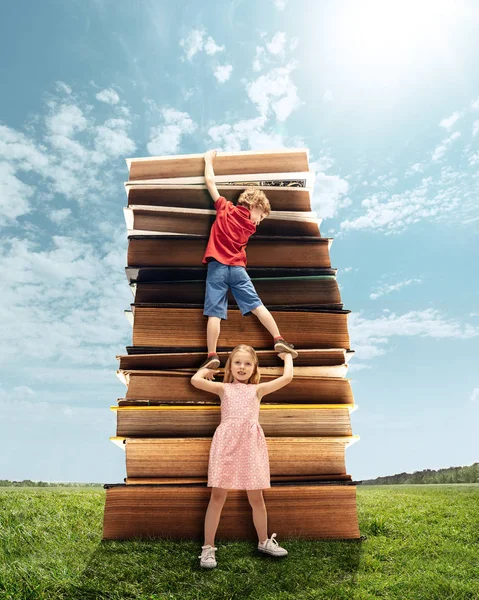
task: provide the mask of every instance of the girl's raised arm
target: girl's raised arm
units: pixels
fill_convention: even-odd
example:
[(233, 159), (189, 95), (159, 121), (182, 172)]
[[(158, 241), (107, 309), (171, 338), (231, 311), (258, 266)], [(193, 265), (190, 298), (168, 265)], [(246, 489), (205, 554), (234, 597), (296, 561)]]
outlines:
[(264, 396), (280, 389), (291, 382), (293, 378), (293, 362), (292, 355), (288, 353), (282, 353), (278, 355), (284, 360), (284, 371), (282, 376), (266, 383), (258, 384), (257, 389), (257, 395), (260, 400)]
[(219, 370), (214, 370), (205, 368), (201, 368), (191, 379), (191, 384), (195, 387), (211, 393), (216, 394), (222, 398), (224, 387), (223, 383), (213, 381), (215, 374), (219, 373)]

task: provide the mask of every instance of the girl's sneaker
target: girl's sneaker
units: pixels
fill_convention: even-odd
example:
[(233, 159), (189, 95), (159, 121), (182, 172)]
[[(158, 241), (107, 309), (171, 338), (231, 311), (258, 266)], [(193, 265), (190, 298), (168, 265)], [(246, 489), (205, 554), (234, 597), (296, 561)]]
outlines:
[(281, 547), (278, 543), (275, 538), (277, 534), (273, 533), (271, 537), (264, 542), (258, 542), (258, 551), (277, 557), (287, 556), (288, 554), (287, 550)]
[(217, 562), (215, 558), (215, 552), (217, 548), (210, 545), (205, 545), (207, 546), (202, 546), (202, 554), (197, 558), (200, 558), (200, 566), (204, 568), (213, 568), (217, 567)]

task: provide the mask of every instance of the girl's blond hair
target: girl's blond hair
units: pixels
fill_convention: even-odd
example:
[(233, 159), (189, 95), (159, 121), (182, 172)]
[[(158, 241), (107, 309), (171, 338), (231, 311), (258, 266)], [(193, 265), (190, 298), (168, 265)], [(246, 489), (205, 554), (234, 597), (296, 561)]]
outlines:
[(264, 192), (256, 187), (250, 186), (244, 190), (238, 199), (237, 204), (241, 206), (246, 206), (250, 210), (255, 208), (259, 208), (265, 215), (269, 215), (271, 211), (271, 207), (269, 202)]
[(226, 383), (232, 383), (234, 380), (231, 370), (231, 364), (234, 356), (236, 352), (243, 351), (248, 352), (251, 356), (253, 360), (254, 366), (254, 370), (252, 374), (247, 383), (250, 384), (258, 384), (260, 380), (261, 376), (258, 367), (259, 367), (257, 355), (253, 347), (246, 345), (242, 344), (235, 347), (231, 352), (227, 360), (225, 367), (224, 379), (223, 382)]

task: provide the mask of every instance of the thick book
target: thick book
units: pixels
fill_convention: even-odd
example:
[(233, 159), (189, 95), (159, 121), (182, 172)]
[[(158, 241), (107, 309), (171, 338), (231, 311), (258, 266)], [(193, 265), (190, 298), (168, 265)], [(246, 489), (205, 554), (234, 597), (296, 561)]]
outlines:
[[(197, 235), (209, 235), (211, 227), (215, 220), (217, 214), (214, 209), (201, 209), (133, 205), (124, 208), (124, 215), (128, 232), (132, 231), (150, 233)], [(262, 235), (283, 236), (320, 236), (320, 220), (314, 212), (281, 212), (277, 211), (272, 213), (258, 225), (258, 230)]]
[[(203, 539), (205, 514), (211, 494), (211, 489), (203, 486), (119, 485), (106, 488), (106, 501), (103, 526), (103, 539), (160, 538), (196, 540), (201, 543)], [(268, 526), (270, 531), (278, 532), (282, 540), (293, 538), (318, 540), (323, 539), (356, 539), (360, 538), (356, 502), (356, 486), (350, 481), (329, 483), (276, 485), (263, 491), (268, 514)], [(251, 515), (251, 510), (245, 490), (233, 490), (228, 493), (217, 531), (218, 540), (243, 540), (258, 541)]]
[[(321, 482), (328, 484), (339, 482), (351, 482), (352, 478), (350, 474), (336, 475), (326, 474), (328, 475), (300, 476), (270, 476), (271, 485), (287, 485), (294, 482), (301, 485), (308, 482), (314, 484)], [(124, 478), (124, 482), (128, 485), (192, 485), (190, 484), (207, 486), (207, 476), (203, 477), (195, 477), (173, 478), (166, 477), (160, 478)]]
[[(221, 419), (221, 410), (219, 406), (127, 406), (111, 407), (117, 418), (117, 427), (116, 436), (123, 437), (212, 437)], [(259, 420), (266, 437), (348, 436), (352, 436), (350, 413), (354, 410), (355, 406), (333, 405), (268, 405), (261, 405)]]
[[(125, 185), (128, 205), (141, 205), (203, 209), (213, 209), (214, 203), (206, 185), (182, 185), (140, 184), (128, 182)], [(311, 193), (309, 189), (300, 187), (256, 186), (266, 195), (273, 211), (311, 211)], [(248, 186), (224, 185), (218, 184), (217, 189), (221, 196), (236, 204), (240, 196)]]
[[(276, 267), (289, 268), (293, 267), (312, 268), (331, 268), (329, 249), (333, 239), (318, 237), (286, 237), (262, 236), (255, 234), (250, 238), (247, 249), (248, 267)], [(201, 265), (203, 257), (207, 244), (208, 236), (168, 235), (129, 235), (127, 266), (142, 267), (190, 267)]]
[[(289, 278), (273, 278), (251, 279), (256, 291), (264, 304), (271, 307), (281, 305), (312, 307), (328, 306), (342, 308), (340, 292), (336, 279), (331, 277), (300, 278), (296, 277)], [(183, 303), (203, 305), (205, 297), (205, 280), (191, 281), (185, 281), (142, 283), (132, 284), (135, 303)], [(230, 291), (227, 298), (230, 304), (237, 305), (233, 295)]]
[[(120, 370), (155, 370), (198, 369), (205, 359), (205, 352), (194, 352), (182, 351), (177, 348), (171, 352), (164, 352), (162, 348), (148, 347), (136, 347), (128, 346), (126, 355), (117, 355)], [(294, 361), (295, 373), (299, 367), (342, 367), (348, 363), (355, 352), (344, 348), (328, 348), (324, 349), (312, 349), (304, 350), (298, 349), (298, 356)], [(275, 350), (257, 350), (260, 368), (267, 367), (282, 368), (284, 364)], [(220, 351), (218, 355), (223, 366), (226, 362), (229, 353)], [(323, 374), (323, 376), (338, 376), (340, 375)], [(314, 374), (322, 375), (319, 371)]]
[[(198, 403), (219, 404), (219, 397), (215, 395), (194, 387), (191, 383), (192, 372), (131, 370), (118, 372), (121, 379), (127, 386), (126, 401), (150, 403)], [(350, 381), (345, 378), (302, 376), (296, 374), (292, 381), (286, 386), (264, 397), (263, 402), (272, 403), (318, 404), (354, 404)], [(276, 379), (281, 373), (271, 373), (264, 369), (261, 379), (263, 383)], [(223, 377), (221, 373), (216, 377), (216, 381), (222, 381)]]
[[(207, 319), (200, 308), (163, 308), (138, 305), (133, 305), (133, 345), (172, 348), (178, 347), (195, 349), (200, 351), (206, 348), (206, 327)], [(300, 349), (317, 348), (349, 348), (350, 343), (347, 322), (348, 311), (296, 311), (292, 312), (273, 310), (272, 314), (284, 338)], [(222, 321), (218, 346), (220, 350), (232, 348), (239, 344), (247, 344), (256, 349), (272, 349), (272, 337), (254, 315), (244, 318), (238, 310), (229, 309), (227, 321)]]
[[(214, 160), (214, 170), (217, 177), (225, 176), (266, 173), (286, 173), (302, 171), (309, 172), (308, 156), (309, 152), (304, 148), (300, 149), (287, 149), (256, 151), (230, 152), (218, 152)], [(130, 181), (137, 180), (180, 178), (204, 176), (205, 167), (204, 154), (191, 154), (189, 155), (169, 155), (165, 156), (132, 158), (126, 159)]]
[[(126, 267), (125, 272), (130, 285), (141, 283), (158, 283), (192, 281), (205, 281), (207, 274), (207, 265), (200, 264), (200, 265), (188, 267)], [(283, 278), (288, 279), (300, 278), (304, 280), (332, 279), (336, 278), (337, 273), (337, 269), (327, 268), (277, 268), (254, 267), (248, 266), (248, 272), (251, 278), (255, 280), (272, 279), (274, 280)]]
[[(212, 438), (156, 438), (112, 437), (111, 440), (125, 450), (127, 477), (185, 477), (205, 476), (208, 470), (209, 452)], [(345, 449), (358, 440), (358, 436), (330, 437), (266, 437), (266, 443), (268, 448), (270, 471), (272, 475), (303, 475), (346, 474)]]

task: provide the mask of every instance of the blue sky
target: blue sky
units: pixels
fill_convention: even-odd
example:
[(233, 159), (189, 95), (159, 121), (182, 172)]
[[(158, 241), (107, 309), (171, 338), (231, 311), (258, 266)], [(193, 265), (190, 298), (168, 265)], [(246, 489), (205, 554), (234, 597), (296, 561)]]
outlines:
[(479, 291), (477, 267), (479, 136), (479, 7), (476, 2), (415, 2), (270, 0), (185, 1), (18, 0), (1, 6), (0, 45), (2, 50), (0, 112), (0, 254), (3, 305), (0, 392), (2, 452), (0, 458), (0, 478), (57, 481), (119, 482), (125, 475), (124, 454), (107, 439), (115, 433), (115, 418), (109, 409), (125, 391), (115, 376), (116, 357), (131, 340), (131, 328), (122, 313), (132, 300), (125, 278), (126, 229), (123, 221), (125, 157), (200, 152), (212, 147), (228, 151), (307, 146), (316, 176), (314, 207), (323, 218), (322, 233), (335, 238), (331, 251), (345, 307), (350, 309), (350, 335), (356, 354), (349, 369), (359, 410), (353, 416), (353, 430), (362, 440), (347, 450), (347, 469), (356, 479), (477, 462)]

